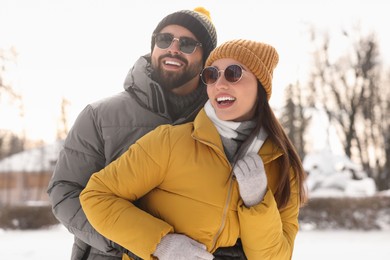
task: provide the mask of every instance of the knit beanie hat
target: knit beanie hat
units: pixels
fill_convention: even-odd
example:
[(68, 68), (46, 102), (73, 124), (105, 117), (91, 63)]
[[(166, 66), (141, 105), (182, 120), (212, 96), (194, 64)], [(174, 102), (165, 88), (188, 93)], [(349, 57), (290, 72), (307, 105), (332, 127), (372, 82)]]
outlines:
[[(160, 32), (163, 28), (169, 25), (173, 24), (183, 26), (194, 34), (198, 41), (202, 43), (203, 51), (203, 61), (205, 61), (212, 50), (216, 47), (217, 43), (217, 36), (216, 31), (211, 19), (209, 11), (202, 7), (196, 7), (193, 11), (189, 10), (183, 10), (175, 12), (169, 15), (162, 19), (153, 32), (153, 35)], [(152, 35), (151, 49), (153, 50), (155, 43), (155, 39)]]
[(240, 40), (232, 40), (224, 43), (212, 51), (205, 64), (205, 66), (209, 66), (218, 59), (227, 58), (231, 58), (236, 60), (245, 65), (258, 79), (266, 91), (268, 100), (270, 99), (272, 92), (272, 85), (273, 71), (279, 60), (278, 54), (275, 48), (265, 43), (248, 40), (238, 39)]

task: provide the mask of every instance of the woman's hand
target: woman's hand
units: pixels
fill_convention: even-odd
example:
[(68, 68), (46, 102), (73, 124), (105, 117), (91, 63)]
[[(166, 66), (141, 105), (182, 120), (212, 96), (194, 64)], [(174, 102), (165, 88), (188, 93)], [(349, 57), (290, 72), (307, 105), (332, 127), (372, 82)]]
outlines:
[(263, 163), (261, 158), (258, 154), (254, 153), (250, 153), (243, 158), (238, 160), (233, 170), (237, 180), (241, 197), (247, 207), (251, 207), (258, 204), (262, 201), (267, 189), (267, 178), (265, 172)]

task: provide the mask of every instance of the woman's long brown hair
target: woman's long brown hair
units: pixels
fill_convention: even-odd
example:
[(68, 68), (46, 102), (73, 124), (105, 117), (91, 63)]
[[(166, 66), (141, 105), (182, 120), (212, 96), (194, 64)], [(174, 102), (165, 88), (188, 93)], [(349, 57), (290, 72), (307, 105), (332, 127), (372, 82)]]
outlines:
[[(256, 137), (262, 126), (268, 134), (268, 136), (283, 152), (280, 163), (281, 177), (278, 183), (275, 193), (275, 198), (279, 209), (284, 208), (287, 204), (291, 195), (290, 184), (290, 169), (292, 169), (298, 185), (299, 199), (302, 206), (305, 203), (307, 199), (304, 183), (306, 175), (302, 165), (302, 162), (298, 155), (294, 146), (284, 130), (282, 126), (274, 114), (268, 102), (266, 93), (260, 82), (258, 82), (258, 101), (256, 114), (257, 120), (257, 125), (250, 135), (241, 147), (238, 153), (243, 153), (251, 141)], [(242, 156), (238, 156), (235, 158), (239, 158)]]

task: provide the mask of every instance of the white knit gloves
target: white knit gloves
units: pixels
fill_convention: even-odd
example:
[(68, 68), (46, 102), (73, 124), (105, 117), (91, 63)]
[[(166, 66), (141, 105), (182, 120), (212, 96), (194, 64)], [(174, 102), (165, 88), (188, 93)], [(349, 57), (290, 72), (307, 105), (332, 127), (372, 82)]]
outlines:
[(206, 246), (190, 238), (185, 235), (172, 233), (174, 234), (168, 234), (162, 238), (160, 242), (157, 246), (156, 250), (153, 255), (160, 260), (173, 260), (171, 259), (180, 260), (211, 260), (215, 257), (206, 250)]
[(262, 201), (267, 189), (267, 178), (265, 172), (263, 163), (261, 158), (258, 154), (254, 153), (250, 153), (243, 158), (238, 160), (233, 170), (237, 180), (239, 187), (239, 191), (242, 199), (246, 207), (251, 207), (258, 204)]

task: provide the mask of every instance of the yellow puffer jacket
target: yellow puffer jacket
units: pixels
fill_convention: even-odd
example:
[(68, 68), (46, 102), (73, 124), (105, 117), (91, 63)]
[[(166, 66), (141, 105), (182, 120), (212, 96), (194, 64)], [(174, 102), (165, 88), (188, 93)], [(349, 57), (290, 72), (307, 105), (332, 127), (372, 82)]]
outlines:
[[(231, 166), (225, 155), (220, 137), (212, 122), (202, 109), (193, 123), (176, 126), (164, 125), (149, 133), (134, 144), (118, 159), (99, 172), (94, 174), (80, 196), (81, 204), (90, 222), (97, 231), (144, 259), (153, 259), (152, 254), (163, 236), (170, 232), (185, 234), (207, 246), (208, 251), (213, 252), (219, 247), (233, 246), (240, 236), (247, 259), (291, 259), (294, 241), (298, 228), (298, 217), (299, 207), (296, 182), (292, 182), (292, 195), (287, 207), (279, 212), (273, 193), (278, 180), (278, 158), (282, 155), (268, 138), (259, 152), (264, 163), (268, 181), (268, 190), (262, 202), (254, 207), (246, 208), (239, 196), (238, 184), (231, 174)], [(137, 206), (132, 203), (138, 199)], [(122, 259), (130, 259), (126, 256)]]

